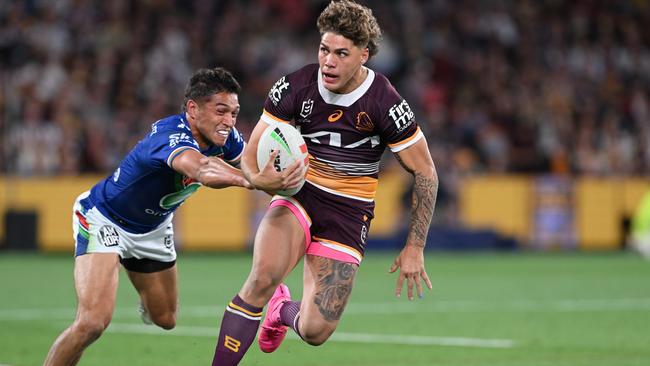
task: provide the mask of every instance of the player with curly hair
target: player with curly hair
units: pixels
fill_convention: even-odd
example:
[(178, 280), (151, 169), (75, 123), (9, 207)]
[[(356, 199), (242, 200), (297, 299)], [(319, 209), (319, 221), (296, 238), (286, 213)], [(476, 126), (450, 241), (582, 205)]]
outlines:
[[(259, 139), (266, 126), (278, 123), (292, 123), (299, 129), (308, 146), (309, 162), (305, 185), (292, 197), (274, 196), (256, 234), (252, 267), (245, 284), (225, 309), (212, 366), (237, 365), (253, 341), (261, 320), (264, 306), (269, 304), (259, 335), (259, 346), (263, 352), (275, 352), (290, 328), (309, 345), (321, 345), (333, 334), (340, 320), (352, 290), (354, 279), (364, 254), (367, 236), (374, 210), (374, 199), (378, 182), (381, 157), (387, 146), (415, 180), (410, 226), (406, 244), (390, 268), (390, 273), (400, 269), (395, 292), (399, 296), (406, 280), (409, 300), (423, 293), (423, 284), (431, 288), (424, 264), (424, 247), (435, 204), (438, 184), (437, 175), (426, 141), (407, 102), (401, 97), (385, 76), (364, 65), (377, 52), (381, 31), (371, 10), (352, 1), (331, 1), (316, 22), (321, 35), (317, 64), (308, 65), (279, 79), (270, 90), (262, 115), (252, 134), (242, 160), (242, 171), (254, 187), (267, 191), (278, 191), (286, 181), (271, 169), (257, 169), (256, 153)], [(292, 300), (288, 287), (281, 282), (304, 257), (303, 301)]]

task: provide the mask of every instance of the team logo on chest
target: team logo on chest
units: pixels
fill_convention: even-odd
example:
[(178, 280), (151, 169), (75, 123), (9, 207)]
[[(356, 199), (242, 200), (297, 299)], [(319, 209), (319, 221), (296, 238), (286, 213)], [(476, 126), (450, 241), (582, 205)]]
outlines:
[(374, 125), (368, 114), (365, 112), (360, 112), (357, 116), (355, 126), (356, 129), (360, 131), (367, 132), (373, 131), (374, 127)]

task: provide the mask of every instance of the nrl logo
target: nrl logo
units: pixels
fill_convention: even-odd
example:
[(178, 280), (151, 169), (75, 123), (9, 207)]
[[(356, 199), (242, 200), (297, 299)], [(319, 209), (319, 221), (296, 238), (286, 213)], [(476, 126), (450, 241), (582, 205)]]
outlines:
[(314, 102), (311, 98), (307, 100), (302, 102), (302, 105), (300, 113), (300, 117), (305, 118), (310, 115), (313, 109)]

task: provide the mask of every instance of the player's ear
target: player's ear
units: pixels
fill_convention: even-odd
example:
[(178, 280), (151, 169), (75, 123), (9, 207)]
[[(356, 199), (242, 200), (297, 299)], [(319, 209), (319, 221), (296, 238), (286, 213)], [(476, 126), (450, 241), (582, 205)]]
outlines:
[(363, 49), (361, 57), (361, 65), (363, 65), (368, 61), (369, 55), (369, 48), (367, 47)]
[(193, 100), (189, 99), (187, 102), (186, 106), (186, 110), (189, 117), (192, 119), (196, 118), (196, 115), (198, 111), (198, 104)]

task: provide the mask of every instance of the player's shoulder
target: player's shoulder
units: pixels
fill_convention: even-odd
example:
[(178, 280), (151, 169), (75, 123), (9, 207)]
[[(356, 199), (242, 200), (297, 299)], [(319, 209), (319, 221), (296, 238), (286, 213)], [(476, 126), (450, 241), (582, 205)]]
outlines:
[(371, 92), (377, 97), (387, 97), (392, 98), (399, 97), (399, 94), (396, 89), (387, 77), (383, 74), (377, 71), (373, 70), (374, 74), (374, 79), (373, 83), (371, 87)]
[(309, 64), (287, 75), (290, 80), (297, 83), (307, 84), (312, 84), (317, 82), (317, 73), (319, 69), (319, 64)]
[(277, 105), (287, 96), (291, 95), (291, 101), (296, 96), (301, 94), (305, 90), (311, 87), (316, 87), (317, 83), (318, 64), (310, 64), (283, 76), (274, 83), (269, 92), (268, 96), (273, 105)]
[(190, 125), (186, 118), (184, 114), (179, 114), (177, 115), (172, 115), (158, 120), (152, 124), (151, 131), (151, 135), (161, 132), (178, 131), (183, 131), (191, 133)]
[(390, 108), (397, 103), (401, 102), (403, 98), (402, 97), (387, 77), (381, 73), (374, 71), (374, 79), (370, 88), (366, 94), (368, 99), (382, 112)]
[(284, 83), (286, 85), (284, 87), (292, 91), (297, 92), (303, 89), (313, 86), (317, 85), (317, 73), (319, 69), (318, 64), (310, 64), (303, 67), (284, 76), (277, 81), (275, 87), (282, 87)]

